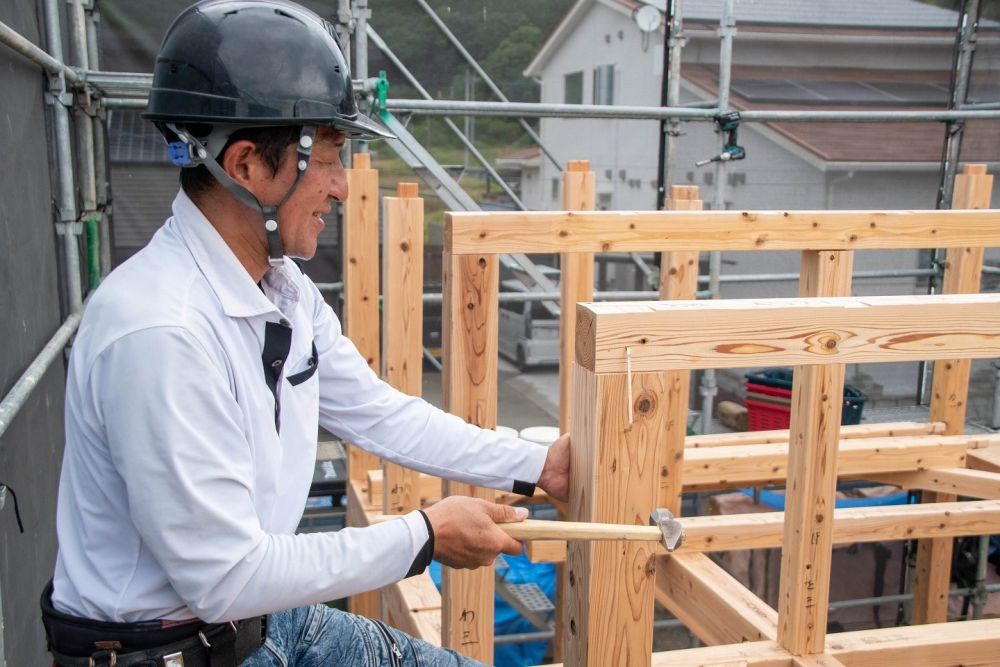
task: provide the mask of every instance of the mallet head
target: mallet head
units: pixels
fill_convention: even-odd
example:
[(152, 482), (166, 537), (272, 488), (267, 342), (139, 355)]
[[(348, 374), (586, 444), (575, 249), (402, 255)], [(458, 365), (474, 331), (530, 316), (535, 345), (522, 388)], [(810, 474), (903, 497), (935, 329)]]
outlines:
[(664, 545), (668, 552), (672, 552), (682, 545), (684, 537), (684, 532), (681, 524), (668, 509), (662, 508), (657, 508), (651, 512), (650, 519), (650, 524), (660, 527)]

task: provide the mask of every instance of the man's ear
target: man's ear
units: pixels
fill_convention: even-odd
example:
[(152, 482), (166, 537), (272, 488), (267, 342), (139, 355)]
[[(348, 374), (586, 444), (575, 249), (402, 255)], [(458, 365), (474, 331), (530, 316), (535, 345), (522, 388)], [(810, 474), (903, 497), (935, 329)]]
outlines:
[(244, 187), (250, 189), (251, 184), (263, 175), (261, 170), (267, 168), (257, 150), (256, 143), (246, 139), (242, 139), (234, 142), (227, 147), (222, 158), (221, 166), (234, 181)]

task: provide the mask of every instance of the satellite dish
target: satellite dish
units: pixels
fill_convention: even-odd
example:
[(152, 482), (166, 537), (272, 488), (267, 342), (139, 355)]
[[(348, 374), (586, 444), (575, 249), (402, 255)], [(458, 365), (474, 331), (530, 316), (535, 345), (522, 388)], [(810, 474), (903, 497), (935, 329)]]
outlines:
[(662, 18), (662, 13), (656, 7), (649, 5), (642, 5), (635, 10), (632, 15), (633, 19), (641, 31), (645, 33), (649, 33), (657, 30), (660, 26)]

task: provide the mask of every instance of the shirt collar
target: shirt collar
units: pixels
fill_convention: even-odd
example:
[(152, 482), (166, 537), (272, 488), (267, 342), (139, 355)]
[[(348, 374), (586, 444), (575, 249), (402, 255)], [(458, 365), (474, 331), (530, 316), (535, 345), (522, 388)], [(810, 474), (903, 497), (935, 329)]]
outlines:
[(290, 315), (297, 302), (297, 290), (286, 267), (275, 267), (270, 269), (263, 280), (268, 286), (281, 287), (269, 291), (281, 297), (277, 306), (261, 291), (215, 228), (183, 190), (179, 190), (172, 204), (174, 220), (183, 242), (191, 253), (198, 267), (217, 296), (227, 316), (241, 318), (253, 317), (276, 312)]

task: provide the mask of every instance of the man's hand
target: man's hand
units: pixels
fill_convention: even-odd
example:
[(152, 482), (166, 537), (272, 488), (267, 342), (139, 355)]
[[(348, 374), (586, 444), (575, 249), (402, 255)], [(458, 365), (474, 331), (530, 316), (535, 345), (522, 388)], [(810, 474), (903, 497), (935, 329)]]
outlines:
[(480, 499), (462, 496), (450, 496), (435, 503), (424, 511), (434, 531), (434, 558), (445, 565), (454, 568), (473, 569), (491, 564), (500, 553), (516, 556), (523, 552), (522, 545), (504, 532), (495, 524), (521, 522), (528, 514), (527, 509), (496, 504)]
[(541, 474), (538, 480), (537, 485), (547, 492), (550, 497), (563, 501), (568, 501), (569, 485), (570, 439), (570, 433), (565, 433), (560, 436), (549, 448), (547, 457)]

